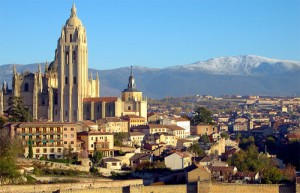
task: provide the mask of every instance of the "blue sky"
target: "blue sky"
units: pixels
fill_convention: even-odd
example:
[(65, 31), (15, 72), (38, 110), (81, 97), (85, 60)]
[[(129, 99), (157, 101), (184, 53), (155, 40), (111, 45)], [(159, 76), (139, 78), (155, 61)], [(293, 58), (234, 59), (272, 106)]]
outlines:
[[(89, 55), (89, 67), (99, 69), (110, 69), (132, 65), (158, 68), (191, 63), (221, 56), (230, 56), (250, 54), (273, 58), (300, 61), (300, 0), (91, 0), (76, 0), (77, 15), (82, 21), (86, 28), (87, 32)], [(0, 0), (0, 64), (7, 64), (11, 63), (26, 64), (53, 60), (55, 50), (62, 26), (69, 17), (73, 1), (65, 0)]]

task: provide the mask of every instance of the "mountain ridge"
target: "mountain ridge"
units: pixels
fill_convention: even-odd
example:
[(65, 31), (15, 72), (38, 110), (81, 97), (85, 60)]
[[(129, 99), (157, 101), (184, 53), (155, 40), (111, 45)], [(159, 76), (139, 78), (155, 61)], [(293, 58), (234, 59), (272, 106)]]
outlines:
[[(160, 98), (168, 96), (179, 96), (199, 94), (207, 94), (217, 96), (225, 94), (256, 95), (267, 95), (290, 96), (294, 94), (300, 95), (300, 62), (296, 61), (274, 59), (252, 55), (243, 55), (239, 56), (219, 57), (184, 65), (174, 66), (163, 68), (150, 68), (142, 66), (134, 66), (133, 71), (138, 89), (143, 91), (144, 95), (153, 98)], [(105, 70), (89, 69), (94, 74), (98, 71), (100, 79), (101, 96), (120, 96), (121, 92), (126, 88), (130, 71), (130, 67), (121, 67), (116, 69)], [(4, 75), (4, 79), (10, 84), (12, 75), (12, 64), (0, 65), (0, 76)], [(36, 72), (38, 63), (34, 64), (22, 65), (17, 65), (17, 72), (27, 71)], [(44, 62), (40, 64), (44, 67)]]

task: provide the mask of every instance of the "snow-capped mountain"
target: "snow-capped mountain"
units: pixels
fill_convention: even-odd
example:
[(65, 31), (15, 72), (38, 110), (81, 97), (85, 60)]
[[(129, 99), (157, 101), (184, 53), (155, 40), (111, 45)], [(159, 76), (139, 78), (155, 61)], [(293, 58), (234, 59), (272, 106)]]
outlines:
[(206, 61), (200, 61), (190, 64), (172, 67), (168, 69), (176, 69), (205, 72), (214, 74), (235, 75), (256, 75), (270, 73), (277, 73), (289, 70), (300, 69), (300, 62), (296, 61), (280, 60), (276, 59), (272, 59), (259, 56), (251, 55), (245, 55), (241, 56), (237, 56), (223, 57), (213, 58)]
[[(190, 64), (165, 68), (161, 69), (138, 66), (133, 66), (133, 72), (136, 80), (137, 88), (142, 91), (145, 96), (156, 98), (161, 98), (167, 96), (178, 96), (200, 94), (207, 94), (217, 96), (225, 94), (253, 95), (290, 96), (294, 94), (300, 97), (300, 62), (272, 59), (258, 56), (248, 55), (242, 56), (220, 57)], [(98, 71), (100, 79), (101, 96), (120, 96), (121, 91), (127, 87), (128, 77), (130, 73), (130, 66), (109, 70), (104, 70), (88, 69), (94, 73)], [(9, 64), (0, 66), (0, 75), (9, 85), (11, 89), (12, 69), (12, 65)], [(30, 64), (26, 65), (16, 65), (18, 73), (27, 71), (36, 72), (38, 68), (38, 64)]]

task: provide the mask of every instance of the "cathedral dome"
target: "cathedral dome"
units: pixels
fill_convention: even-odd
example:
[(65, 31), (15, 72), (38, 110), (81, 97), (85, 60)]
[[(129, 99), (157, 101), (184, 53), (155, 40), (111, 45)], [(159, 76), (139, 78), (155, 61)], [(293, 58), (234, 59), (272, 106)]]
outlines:
[(53, 60), (55, 61), (51, 62), (48, 68), (48, 71), (57, 71), (58, 67), (58, 63), (57, 60)]
[(66, 25), (69, 26), (82, 26), (82, 24), (81, 20), (77, 17), (76, 12), (77, 11), (74, 3), (71, 9), (71, 13), (70, 18), (66, 21)]
[(82, 24), (81, 20), (77, 17), (71, 17), (67, 20), (66, 25), (69, 26), (82, 26)]

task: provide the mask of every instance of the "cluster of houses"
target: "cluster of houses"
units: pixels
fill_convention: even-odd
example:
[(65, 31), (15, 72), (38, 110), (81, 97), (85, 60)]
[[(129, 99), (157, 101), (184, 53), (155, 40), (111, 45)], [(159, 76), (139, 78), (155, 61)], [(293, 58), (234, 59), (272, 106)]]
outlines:
[[(226, 161), (235, 153), (239, 151), (238, 142), (221, 136), (224, 132), (228, 134), (245, 131), (250, 132), (255, 132), (267, 129), (276, 129), (280, 124), (293, 123), (284, 105), (279, 108), (260, 108), (249, 110), (237, 111), (231, 114), (213, 114), (213, 124), (207, 124), (201, 123), (195, 126), (191, 126), (190, 120), (179, 116), (172, 116), (161, 113), (148, 113), (147, 118), (136, 115), (126, 115), (119, 117), (107, 117), (92, 121), (88, 120), (75, 123), (41, 122), (9, 123), (4, 126), (10, 130), (10, 135), (19, 137), (24, 147), (23, 153), (25, 158), (29, 156), (29, 148), (32, 148), (33, 158), (39, 159), (44, 158), (60, 158), (64, 157), (64, 153), (68, 150), (77, 155), (80, 160), (88, 160), (93, 155), (95, 151), (101, 151), (104, 157), (101, 166), (111, 170), (121, 170), (124, 168), (135, 168), (146, 162), (163, 161), (166, 167), (172, 170), (184, 172), (185, 179), (189, 182), (195, 181), (199, 179), (204, 180), (212, 179), (222, 181), (255, 182), (259, 181), (259, 173), (247, 172), (239, 172), (236, 167), (228, 165)], [(295, 126), (289, 128), (286, 137), (291, 140), (296, 140), (300, 138), (299, 122), (293, 125)], [(202, 157), (198, 157), (188, 148), (194, 144), (199, 145), (204, 151), (206, 156)], [(122, 139), (121, 143), (121, 147), (115, 147), (115, 137), (116, 133), (126, 133), (127, 137)], [(199, 143), (199, 138), (204, 135), (208, 136), (209, 143)], [(126, 153), (120, 156), (120, 152)]]

